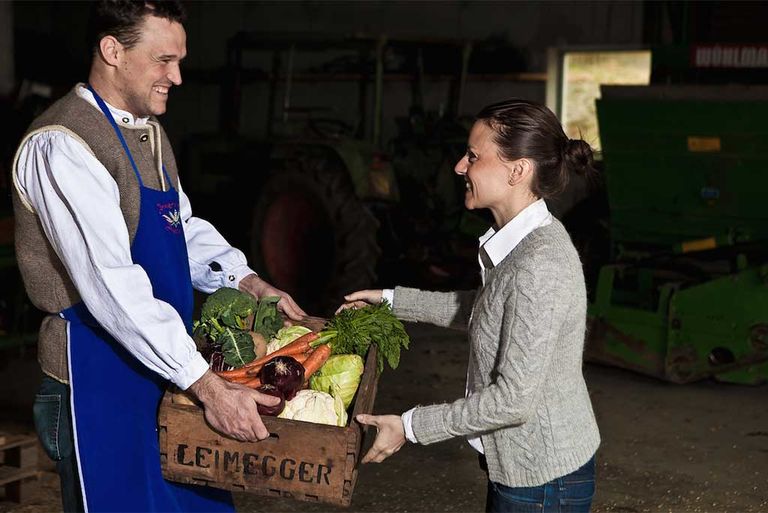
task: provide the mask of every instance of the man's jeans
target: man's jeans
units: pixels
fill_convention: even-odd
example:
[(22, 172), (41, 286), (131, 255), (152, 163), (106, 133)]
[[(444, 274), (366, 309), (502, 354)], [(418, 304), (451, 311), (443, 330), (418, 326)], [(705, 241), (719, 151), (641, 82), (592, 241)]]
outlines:
[(81, 495), (76, 457), (74, 449), (74, 443), (70, 409), (70, 395), (69, 386), (46, 376), (43, 379), (33, 407), (34, 422), (39, 439), (46, 453), (56, 464), (57, 471), (60, 477), (63, 508), (65, 513), (84, 511)]
[(534, 487), (509, 487), (488, 481), (488, 490), (486, 506), (486, 512), (545, 513), (588, 513), (595, 491), (595, 458), (593, 457), (583, 466), (570, 474), (553, 480), (543, 485)]

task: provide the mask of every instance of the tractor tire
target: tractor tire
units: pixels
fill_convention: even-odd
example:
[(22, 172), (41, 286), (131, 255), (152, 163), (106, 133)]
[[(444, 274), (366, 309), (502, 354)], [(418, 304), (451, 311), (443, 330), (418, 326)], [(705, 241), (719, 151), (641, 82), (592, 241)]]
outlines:
[(377, 241), (378, 222), (356, 195), (350, 178), (343, 169), (328, 169), (327, 164), (304, 166), (274, 173), (263, 184), (260, 197), (254, 209), (251, 237), (252, 261), (256, 263), (258, 272), (274, 286), (290, 294), (305, 311), (312, 315), (329, 316), (342, 303), (344, 294), (374, 286), (380, 250)]

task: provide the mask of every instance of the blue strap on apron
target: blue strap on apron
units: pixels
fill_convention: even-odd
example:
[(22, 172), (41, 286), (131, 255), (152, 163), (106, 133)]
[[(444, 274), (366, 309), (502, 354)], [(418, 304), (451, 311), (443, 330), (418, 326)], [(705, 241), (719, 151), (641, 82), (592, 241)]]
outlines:
[[(191, 512), (234, 511), (231, 494), (222, 490), (166, 482), (161, 475), (157, 428), (157, 412), (167, 382), (142, 364), (100, 326), (81, 302), (60, 313), (68, 322), (68, 340), (73, 423), (82, 490), (86, 511), (180, 511)], [(112, 126), (130, 161), (140, 185), (140, 211), (138, 227), (130, 249), (133, 261), (144, 269), (151, 283), (154, 297), (171, 305), (177, 311), (190, 333), (193, 297), (186, 244), (180, 216), (178, 192), (169, 186), (169, 191), (159, 191), (145, 187), (126, 142), (106, 105), (96, 92), (89, 87), (100, 108)]]

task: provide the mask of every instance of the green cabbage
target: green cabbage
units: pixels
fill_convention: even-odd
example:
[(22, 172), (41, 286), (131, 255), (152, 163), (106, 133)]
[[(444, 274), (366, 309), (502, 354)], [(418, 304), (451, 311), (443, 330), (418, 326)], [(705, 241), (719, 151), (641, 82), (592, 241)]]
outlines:
[(338, 386), (334, 385), (332, 388), (332, 396), (334, 400), (334, 409), (337, 416), (337, 426), (344, 427), (347, 423), (348, 417), (345, 406), (341, 397), (340, 391)]
[(278, 417), (287, 419), (346, 427), (347, 419), (347, 414), (340, 398), (337, 394), (335, 397), (327, 393), (308, 389), (304, 389), (299, 391), (293, 399), (285, 403), (285, 407)]
[(337, 355), (331, 356), (323, 366), (310, 379), (310, 389), (332, 393), (335, 387), (339, 387), (337, 393), (341, 398), (345, 409), (349, 407), (360, 383), (362, 374), (364, 370), (363, 359), (358, 355), (352, 354), (350, 355)]
[(303, 335), (310, 332), (311, 330), (303, 326), (296, 325), (294, 326), (280, 328), (267, 345), (267, 355), (279, 349)]

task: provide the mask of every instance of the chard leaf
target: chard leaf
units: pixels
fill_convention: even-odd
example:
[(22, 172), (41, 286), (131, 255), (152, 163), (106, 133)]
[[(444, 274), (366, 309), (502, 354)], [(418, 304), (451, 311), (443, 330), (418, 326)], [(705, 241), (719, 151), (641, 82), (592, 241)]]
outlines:
[(278, 296), (270, 296), (259, 299), (256, 309), (254, 320), (253, 330), (263, 335), (267, 341), (275, 335), (279, 329), (283, 327), (283, 320), (277, 309), (277, 304), (280, 299)]
[(230, 329), (225, 327), (222, 332), (218, 337), (217, 340), (221, 345), (225, 363), (236, 367), (240, 367), (254, 360), (256, 356), (254, 351), (253, 340), (247, 332), (243, 331)]

